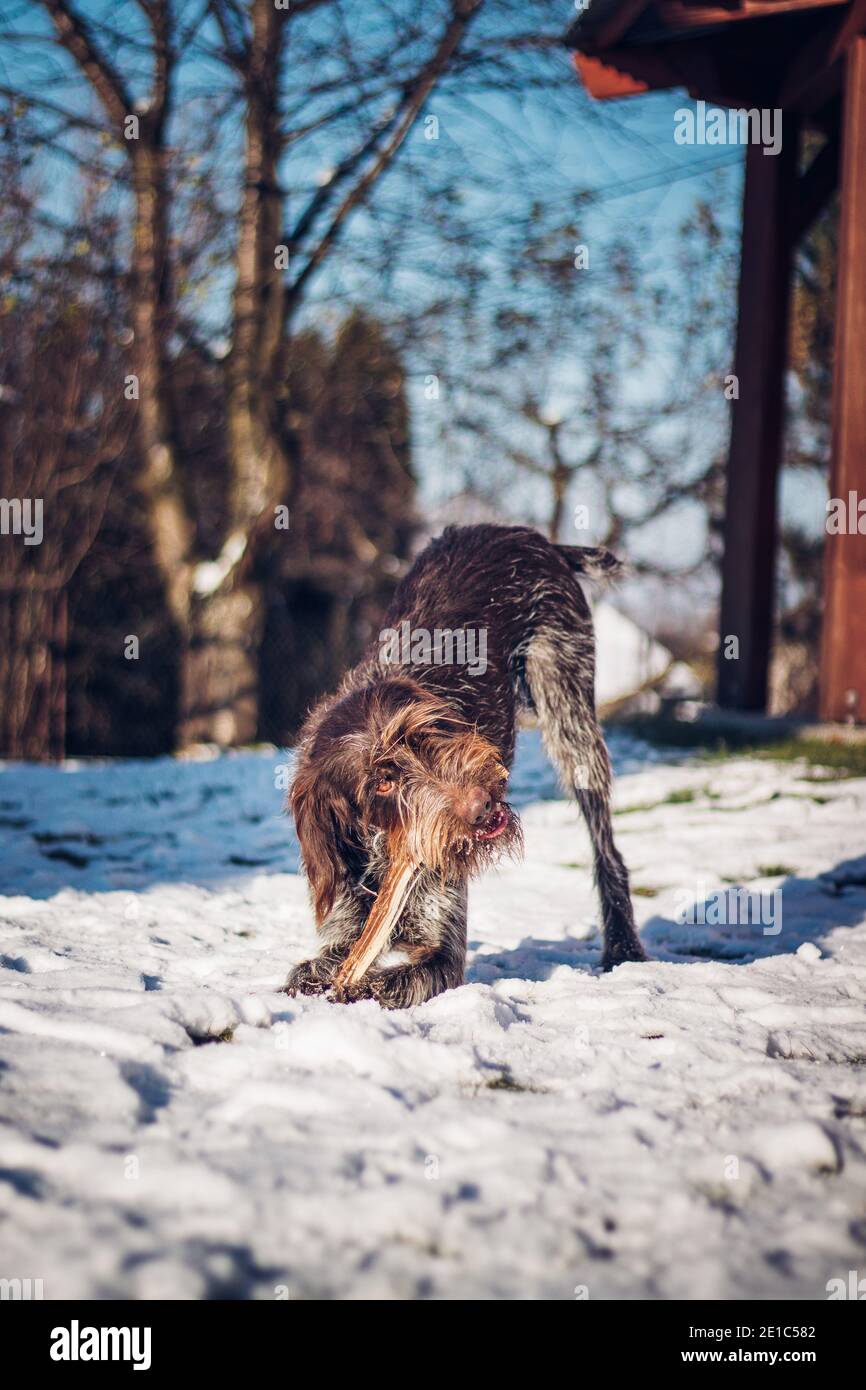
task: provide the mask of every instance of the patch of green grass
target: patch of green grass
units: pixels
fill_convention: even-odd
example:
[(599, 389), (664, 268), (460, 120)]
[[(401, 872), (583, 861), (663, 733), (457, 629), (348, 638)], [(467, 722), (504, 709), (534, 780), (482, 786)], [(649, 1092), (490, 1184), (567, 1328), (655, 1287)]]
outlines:
[[(749, 809), (762, 805), (767, 805), (782, 799), (798, 799), (810, 801), (815, 804), (824, 805), (830, 802), (831, 798), (790, 791), (777, 791), (761, 801), (751, 803)], [(743, 808), (737, 804), (726, 806), (718, 806), (714, 809), (719, 813), (732, 814), (739, 814)]]
[(576, 861), (567, 861), (561, 863), (559, 867), (576, 870), (581, 870), (589, 868), (587, 864)]
[(640, 897), (653, 898), (658, 895), (661, 890), (658, 888), (638, 885), (636, 886), (632, 885), (631, 890), (632, 894)]
[(760, 865), (757, 869), (757, 876), (770, 878), (773, 877), (786, 877), (795, 875), (796, 871), (789, 866), (782, 864), (774, 865)]
[(756, 757), (767, 760), (788, 761), (805, 760), (813, 767), (832, 770), (834, 775), (808, 779), (818, 781), (828, 781), (850, 777), (866, 776), (866, 743), (822, 740), (805, 738), (786, 740), (780, 743), (759, 746), (753, 750)]
[(652, 803), (643, 803), (618, 809), (614, 814), (621, 815), (652, 811), (662, 806), (672, 804), (687, 804), (693, 802), (698, 794), (694, 789), (684, 788), (672, 792), (660, 800)]
[(484, 1083), (484, 1089), (517, 1093), (544, 1094), (542, 1090), (519, 1083), (508, 1073), (503, 1071), (492, 1079)]
[(866, 776), (866, 741), (833, 740), (814, 737), (794, 737), (780, 729), (778, 736), (767, 736), (745, 728), (728, 727), (723, 734), (710, 732), (698, 721), (694, 722), (649, 716), (636, 716), (619, 724), (654, 745), (674, 750), (687, 749), (695, 751), (707, 762), (722, 761), (735, 755), (746, 755), (769, 761), (805, 761), (813, 768), (826, 770), (825, 775), (807, 779), (818, 781), (830, 781), (853, 777)]
[(697, 1183), (693, 1185), (693, 1189), (697, 1194), (705, 1199), (712, 1208), (719, 1211), (726, 1216), (735, 1216), (740, 1214), (739, 1209), (731, 1199), (730, 1194), (720, 1185), (715, 1185), (707, 1183)]
[(233, 1026), (229, 1026), (219, 1034), (204, 1036), (194, 1036), (190, 1034), (191, 1039), (195, 1046), (204, 1046), (222, 1042), (223, 1043), (228, 1043), (232, 1042), (235, 1030)]

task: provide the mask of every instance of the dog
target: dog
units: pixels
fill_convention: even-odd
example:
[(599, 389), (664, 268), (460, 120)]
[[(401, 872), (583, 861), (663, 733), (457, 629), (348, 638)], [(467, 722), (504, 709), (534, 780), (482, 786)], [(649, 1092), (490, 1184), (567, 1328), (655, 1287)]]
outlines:
[[(634, 925), (627, 870), (614, 842), (610, 810), (611, 772), (608, 752), (596, 717), (594, 691), (595, 642), (590, 610), (577, 576), (600, 579), (618, 574), (622, 566), (607, 549), (555, 545), (530, 527), (480, 525), (448, 528), (424, 550), (395, 591), (379, 641), (345, 678), (339, 690), (312, 710), (300, 734), (290, 802), (324, 950), (293, 969), (283, 989), (289, 994), (323, 994), (345, 1002), (371, 997), (387, 1008), (411, 1007), (464, 982), (468, 880), (504, 854), (516, 854), (522, 844), (519, 820), (505, 798), (521, 707), (536, 714), (548, 753), (585, 817), (593, 847), (594, 873), (603, 921), (603, 969), (646, 959)], [(394, 930), (388, 965), (384, 954), (355, 984), (340, 983), (341, 970), (396, 862), (408, 859), (418, 867), (410, 895)], [(484, 646), (484, 660), (453, 662), (455, 641), (459, 651)]]

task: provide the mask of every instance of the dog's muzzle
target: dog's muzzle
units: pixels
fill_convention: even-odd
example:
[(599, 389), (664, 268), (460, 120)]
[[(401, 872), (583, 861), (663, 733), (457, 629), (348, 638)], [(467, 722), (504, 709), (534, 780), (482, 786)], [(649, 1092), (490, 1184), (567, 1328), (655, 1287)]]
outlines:
[(487, 817), (474, 831), (474, 836), (476, 840), (489, 841), (496, 839), (508, 830), (512, 823), (513, 815), (506, 803), (500, 802), (493, 806)]

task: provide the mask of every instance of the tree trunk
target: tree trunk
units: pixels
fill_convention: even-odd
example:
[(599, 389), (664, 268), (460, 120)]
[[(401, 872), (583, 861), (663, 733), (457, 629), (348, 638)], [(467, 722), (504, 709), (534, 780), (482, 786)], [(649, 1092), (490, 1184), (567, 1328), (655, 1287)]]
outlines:
[(278, 81), (285, 26), (283, 17), (270, 0), (254, 0), (252, 41), (246, 79), (245, 182), (239, 221), (233, 313), (234, 333), (228, 368), (230, 446), (234, 477), (233, 520), (236, 525), (252, 526), (285, 483), (283, 455), (273, 428), (273, 393), (282, 332), (283, 281), (276, 259), (282, 224), (282, 199), (276, 172), (281, 144)]
[[(102, 48), (100, 28), (81, 15), (70, 0), (43, 0), (61, 44), (77, 63), (103, 107), (111, 129), (127, 150), (132, 173), (134, 219), (131, 264), (131, 306), (134, 374), (137, 379), (137, 426), (144, 462), (136, 481), (146, 501), (152, 550), (164, 580), (166, 601), (178, 630), (182, 649), (188, 646), (192, 573), (190, 555), (192, 527), (179, 490), (176, 468), (169, 343), (174, 309), (169, 242), (169, 192), (165, 130), (173, 102), (176, 54), (175, 11), (169, 0), (152, 0), (144, 7), (151, 32), (153, 77), (148, 101), (136, 103), (122, 73), (115, 65), (110, 49)], [(187, 684), (182, 677), (183, 700), (190, 698)], [(135, 132), (127, 126), (134, 118), (138, 123)], [(120, 382), (115, 389), (125, 391), (126, 383)]]
[(0, 748), (6, 757), (42, 761), (61, 758), (64, 752), (65, 718), (65, 595), (55, 590), (37, 590), (24, 588), (0, 594)]
[[(270, 0), (253, 0), (251, 41), (246, 72), (245, 176), (237, 244), (232, 347), (227, 363), (227, 419), (232, 478), (231, 514), (227, 538), (215, 568), (203, 567), (194, 602), (190, 684), (193, 693), (181, 728), (181, 742), (210, 741), (225, 744), (250, 741), (258, 735), (258, 648), (263, 635), (266, 605), (261, 572), (256, 574), (252, 552), (256, 541), (266, 544), (274, 539), (272, 508), (287, 498), (290, 481), (289, 459), (281, 442), (275, 408), (283, 326), (283, 273), (276, 262), (284, 212), (277, 170), (280, 148), (279, 72), (286, 28), (283, 15)], [(221, 570), (225, 576), (209, 593), (204, 589)]]
[(179, 487), (169, 344), (173, 303), (170, 280), (168, 215), (169, 201), (165, 152), (159, 137), (147, 132), (133, 155), (135, 219), (132, 259), (132, 315), (134, 334), (134, 360), (139, 392), (137, 425), (144, 463), (137, 483), (146, 500), (151, 549), (164, 582), (166, 602), (178, 634), (180, 699), (178, 741), (182, 745), (190, 740), (188, 725), (193, 713), (207, 697), (202, 692), (202, 674), (196, 651), (196, 622), (199, 606), (193, 602), (192, 527)]
[(135, 367), (138, 380), (138, 429), (144, 460), (140, 485), (147, 498), (154, 553), (166, 581), (166, 595), (173, 618), (183, 632), (188, 624), (190, 595), (189, 522), (177, 487), (173, 419), (169, 387), (170, 363), (168, 348), (171, 306), (168, 258), (168, 198), (164, 151), (156, 142), (144, 141), (133, 157), (135, 220), (132, 260), (132, 311)]
[(251, 743), (257, 738), (259, 719), (258, 681), (258, 660), (264, 625), (264, 607), (260, 586), (241, 584), (234, 588), (221, 589), (204, 599), (194, 598), (192, 610), (193, 637), (187, 656), (187, 676), (196, 698), (186, 712), (181, 734), (181, 746), (208, 741), (226, 747)]

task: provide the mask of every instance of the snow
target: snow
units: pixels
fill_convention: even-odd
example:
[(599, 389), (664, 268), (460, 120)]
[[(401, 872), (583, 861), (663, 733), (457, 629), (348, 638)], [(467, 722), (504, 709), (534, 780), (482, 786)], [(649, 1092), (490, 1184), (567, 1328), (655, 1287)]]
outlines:
[(609, 602), (601, 601), (593, 605), (593, 620), (597, 643), (596, 697), (601, 706), (616, 701), (634, 693), (648, 683), (659, 679), (670, 667), (673, 659), (670, 651)]
[[(826, 1284), (866, 1261), (866, 856), (861, 852), (866, 780), (825, 780), (807, 766), (749, 760), (669, 762), (636, 741), (615, 736), (618, 840), (631, 870), (635, 906), (653, 961), (601, 976), (587, 841), (572, 805), (559, 800), (535, 733), (523, 734), (514, 783), (526, 830), (526, 860), (490, 874), (471, 890), (468, 984), (409, 1012), (385, 1013), (370, 1001), (347, 1007), (276, 993), (290, 966), (315, 948), (312, 923), (290, 824), (280, 813), (287, 758), (269, 751), (212, 759), (0, 770), (0, 1278), (43, 1278), (46, 1297), (147, 1298), (827, 1298)], [(741, 887), (782, 906), (781, 929), (717, 920), (719, 904), (733, 917)]]

